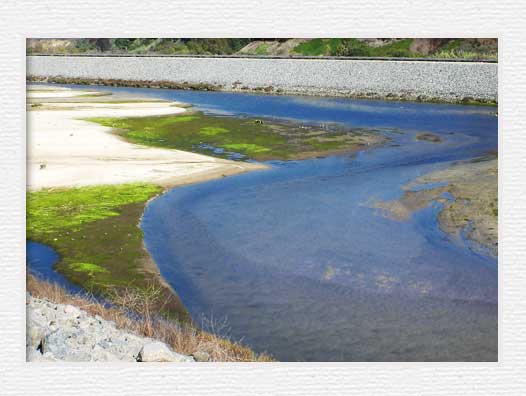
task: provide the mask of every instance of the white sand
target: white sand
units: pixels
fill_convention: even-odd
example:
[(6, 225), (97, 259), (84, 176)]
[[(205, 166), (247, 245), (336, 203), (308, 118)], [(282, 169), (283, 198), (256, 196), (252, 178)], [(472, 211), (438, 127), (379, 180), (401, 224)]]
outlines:
[(93, 91), (83, 91), (75, 92), (71, 91), (49, 92), (34, 92), (30, 91), (26, 93), (26, 98), (62, 98), (77, 97), (81, 97), (87, 95), (94, 95), (99, 94), (99, 92)]
[[(170, 101), (149, 103), (125, 103), (121, 104), (101, 103), (43, 103), (44, 107), (58, 107), (52, 110), (31, 110), (27, 112), (28, 155), (27, 174), (28, 189), (33, 190), (49, 187), (65, 187), (104, 184), (118, 184), (130, 182), (149, 182), (165, 186), (170, 186), (253, 170), (266, 168), (262, 165), (230, 161), (182, 151), (147, 147), (131, 144), (111, 133), (112, 129), (79, 119), (90, 117), (115, 117), (164, 115), (185, 112), (183, 108), (176, 107)], [(51, 93), (68, 95), (62, 97), (71, 97), (86, 94), (87, 91), (62, 90), (49, 92), (32, 92), (32, 97), (45, 99)]]

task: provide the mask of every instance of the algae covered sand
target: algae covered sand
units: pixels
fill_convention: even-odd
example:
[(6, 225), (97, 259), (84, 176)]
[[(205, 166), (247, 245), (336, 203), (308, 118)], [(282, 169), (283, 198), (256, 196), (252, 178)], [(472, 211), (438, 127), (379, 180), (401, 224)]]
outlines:
[(358, 128), (350, 129), (335, 125), (304, 125), (298, 122), (279, 121), (237, 117), (213, 116), (197, 112), (178, 115), (125, 118), (111, 118), (95, 117), (87, 120), (115, 129), (116, 133), (133, 143), (191, 151), (223, 158), (242, 160), (250, 159), (260, 161), (275, 159), (282, 160), (299, 159), (319, 156), (341, 151), (362, 149), (382, 142), (386, 139), (378, 131)]
[[(383, 201), (375, 202), (374, 206), (383, 209), (393, 218), (399, 220), (407, 220), (412, 213), (428, 206), (434, 201), (441, 203), (443, 207), (438, 216), (440, 227), (458, 241), (464, 236), (476, 243), (475, 249), (497, 256), (498, 248), (498, 181), (497, 158), (481, 158), (472, 161), (457, 163), (446, 169), (430, 173), (420, 177), (404, 187), (405, 191), (401, 199), (392, 201)], [(416, 187), (430, 185), (431, 188), (414, 190)], [(445, 197), (447, 193), (451, 194), (452, 198)]]
[(172, 296), (172, 292), (159, 278), (155, 267), (143, 246), (143, 234), (138, 225), (146, 202), (163, 191), (160, 187), (150, 184), (125, 184), (119, 185), (85, 187), (59, 190), (50, 189), (27, 193), (27, 239), (46, 244), (54, 248), (60, 256), (60, 260), (54, 267), (70, 281), (93, 293), (109, 296), (120, 288), (132, 287), (141, 289), (153, 284), (161, 287), (167, 300), (166, 307), (170, 312), (186, 315), (178, 299)]

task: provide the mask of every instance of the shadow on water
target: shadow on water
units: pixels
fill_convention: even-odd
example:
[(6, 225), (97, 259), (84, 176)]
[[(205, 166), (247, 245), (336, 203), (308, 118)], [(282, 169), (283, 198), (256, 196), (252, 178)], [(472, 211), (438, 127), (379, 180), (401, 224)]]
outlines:
[[(375, 200), (389, 200), (401, 197), (401, 187), (428, 172), (446, 167), (456, 160), (474, 158), (497, 148), (497, 119), (490, 114), (495, 109), (448, 105), (183, 91), (100, 87), (120, 95), (137, 94), (192, 103), (200, 109), (216, 113), (240, 114), (299, 119), (315, 122), (332, 121), (354, 126), (398, 128), (401, 133), (391, 133), (389, 145), (365, 152), (304, 161), (270, 162), (272, 169), (176, 188), (151, 202), (146, 208), (142, 224), (146, 245), (165, 278), (175, 289), (197, 323), (203, 317), (227, 318), (233, 338), (242, 339), (258, 351), (268, 351), (279, 360), (347, 361), (493, 361), (497, 359), (497, 261), (493, 258), (475, 253), (467, 246), (453, 243), (437, 224), (438, 202), (417, 212), (407, 221), (397, 221), (386, 217), (370, 204)], [(423, 130), (441, 136), (442, 143), (417, 141), (414, 136)]]

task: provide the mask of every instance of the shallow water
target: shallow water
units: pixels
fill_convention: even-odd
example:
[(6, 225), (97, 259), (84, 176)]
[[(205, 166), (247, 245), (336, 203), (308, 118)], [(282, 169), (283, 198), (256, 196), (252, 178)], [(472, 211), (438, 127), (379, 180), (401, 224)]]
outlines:
[[(456, 245), (439, 229), (436, 218), (441, 205), (437, 203), (416, 213), (407, 221), (393, 221), (371, 206), (372, 201), (394, 199), (402, 196), (401, 186), (430, 171), (448, 166), (454, 160), (472, 158), (497, 149), (497, 118), (491, 115), (495, 108), (340, 99), (101, 87), (122, 95), (137, 94), (189, 102), (208, 112), (302, 119), (311, 122), (337, 122), (352, 126), (397, 128), (401, 133), (388, 133), (392, 141), (386, 146), (354, 155), (344, 155), (312, 160), (271, 163), (271, 169), (173, 189), (147, 205), (142, 224), (147, 247), (165, 278), (175, 289), (195, 320), (227, 320), (232, 338), (241, 339), (258, 351), (268, 351), (279, 360), (350, 361), (497, 360), (497, 260), (477, 253), (468, 243)], [(416, 141), (415, 134), (424, 131), (441, 135), (442, 143)]]
[(26, 241), (26, 259), (30, 272), (36, 276), (48, 280), (61, 286), (69, 291), (74, 293), (83, 291), (82, 289), (70, 282), (61, 274), (53, 270), (53, 266), (59, 261), (60, 257), (56, 251), (47, 245), (31, 241)]

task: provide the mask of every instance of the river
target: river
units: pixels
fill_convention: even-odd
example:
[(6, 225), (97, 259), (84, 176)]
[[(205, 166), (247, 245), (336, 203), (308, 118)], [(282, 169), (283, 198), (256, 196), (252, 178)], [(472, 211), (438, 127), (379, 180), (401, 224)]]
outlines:
[[(258, 351), (268, 351), (279, 360), (297, 361), (497, 361), (498, 277), (497, 259), (471, 249), (469, 243), (454, 243), (439, 227), (436, 216), (442, 206), (438, 203), (417, 212), (407, 221), (392, 220), (372, 205), (375, 200), (398, 199), (403, 192), (401, 187), (428, 172), (446, 167), (456, 160), (470, 159), (497, 150), (498, 131), (495, 108), (452, 105), (355, 100), (350, 99), (100, 87), (120, 95), (137, 95), (182, 101), (208, 113), (296, 119), (312, 123), (335, 122), (354, 127), (388, 128), (389, 143), (382, 147), (358, 153), (301, 161), (270, 161), (271, 169), (175, 188), (151, 202), (146, 208), (141, 226), (149, 252), (157, 263), (163, 276), (174, 287), (196, 323), (244, 342)], [(418, 132), (431, 132), (441, 137), (442, 143), (415, 140)]]

